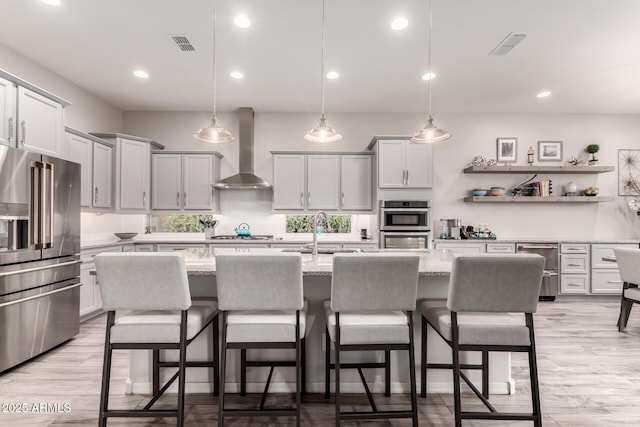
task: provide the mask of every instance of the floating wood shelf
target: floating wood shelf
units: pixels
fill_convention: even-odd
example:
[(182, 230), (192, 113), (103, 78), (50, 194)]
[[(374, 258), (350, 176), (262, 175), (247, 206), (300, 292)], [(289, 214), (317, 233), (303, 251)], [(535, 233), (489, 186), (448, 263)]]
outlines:
[(612, 197), (586, 196), (548, 196), (544, 197), (534, 196), (475, 196), (471, 197), (465, 197), (463, 201), (474, 203), (590, 203), (609, 202), (615, 199)]
[(464, 173), (505, 173), (509, 174), (524, 173), (538, 173), (561, 174), (597, 174), (615, 171), (615, 166), (469, 166), (464, 169)]

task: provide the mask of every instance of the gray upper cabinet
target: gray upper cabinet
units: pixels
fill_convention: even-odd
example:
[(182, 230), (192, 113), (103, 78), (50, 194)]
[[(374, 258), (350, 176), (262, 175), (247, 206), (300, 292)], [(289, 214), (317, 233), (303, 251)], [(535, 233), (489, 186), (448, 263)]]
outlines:
[(57, 157), (64, 157), (64, 107), (69, 106), (70, 102), (3, 70), (0, 69), (0, 144), (23, 149)]
[(415, 144), (406, 139), (400, 139), (400, 137), (391, 137), (387, 140), (382, 137), (375, 137), (368, 148), (372, 148), (377, 142), (378, 168), (378, 188), (432, 188), (432, 146), (428, 144)]
[(372, 156), (368, 155), (341, 155), (341, 209), (346, 210), (370, 210), (372, 207)]
[(63, 121), (63, 106), (59, 103), (42, 95), (23, 87), (18, 87), (18, 147), (23, 149), (57, 157), (62, 157)]
[(306, 156), (301, 154), (273, 154), (273, 210), (304, 210), (306, 206), (305, 200), (306, 186), (305, 187), (306, 169)]
[(175, 211), (187, 210), (192, 211), (209, 211), (217, 207), (217, 193), (210, 185), (219, 178), (219, 160), (221, 156), (217, 152), (209, 153), (163, 153), (152, 153), (152, 209), (156, 210)]
[(16, 101), (17, 89), (14, 83), (6, 79), (0, 78), (0, 144), (15, 146), (16, 124)]
[(337, 210), (339, 206), (340, 182), (340, 176), (339, 172), (340, 166), (340, 157), (337, 155), (307, 155), (307, 209), (314, 210)]
[(64, 143), (64, 157), (68, 160), (81, 164), (81, 206), (85, 208), (110, 209), (112, 197), (111, 185), (112, 177), (112, 147), (108, 142), (71, 128), (66, 127)]
[(150, 139), (134, 136), (114, 133), (90, 133), (95, 136), (113, 143), (115, 152), (114, 156), (115, 166), (113, 178), (113, 190), (116, 210), (126, 212), (149, 212), (151, 207), (151, 146), (155, 149), (165, 149), (162, 145)]
[(302, 211), (308, 210), (313, 211), (319, 210), (336, 211), (367, 211), (372, 209), (372, 180), (371, 153), (306, 153), (273, 152), (273, 210)]

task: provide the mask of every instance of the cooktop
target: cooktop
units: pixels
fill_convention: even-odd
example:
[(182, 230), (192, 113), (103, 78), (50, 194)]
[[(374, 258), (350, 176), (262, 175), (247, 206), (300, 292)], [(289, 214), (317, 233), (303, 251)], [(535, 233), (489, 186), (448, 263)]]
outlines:
[(274, 235), (252, 235), (248, 236), (228, 235), (218, 235), (210, 237), (213, 240), (272, 240)]

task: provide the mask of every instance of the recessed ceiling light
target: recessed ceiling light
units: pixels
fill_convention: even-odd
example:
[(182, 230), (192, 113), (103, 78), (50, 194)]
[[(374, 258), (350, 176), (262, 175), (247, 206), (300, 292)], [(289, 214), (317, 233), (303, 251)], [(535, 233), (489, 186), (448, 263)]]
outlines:
[(331, 71), (327, 73), (326, 77), (329, 79), (335, 79), (339, 78), (340, 74), (339, 73), (334, 71)]
[(543, 91), (535, 95), (539, 98), (543, 98), (547, 97), (551, 95), (551, 92), (549, 91)]
[(404, 30), (408, 25), (408, 21), (406, 18), (400, 17), (394, 20), (391, 24), (391, 28), (392, 30), (397, 31)]
[(422, 77), (423, 80), (431, 80), (435, 78), (436, 76), (436, 74), (434, 73), (426, 72)]
[(243, 15), (238, 15), (233, 20), (235, 25), (240, 28), (247, 28), (251, 26), (251, 22), (247, 16)]
[(54, 6), (58, 6), (61, 5), (61, 0), (41, 0), (43, 3)]
[(238, 71), (234, 71), (230, 73), (230, 76), (235, 79), (242, 79), (244, 77), (243, 73), (242, 73)]
[(142, 79), (146, 79), (149, 78), (149, 74), (143, 70), (136, 70), (132, 73), (137, 77)]

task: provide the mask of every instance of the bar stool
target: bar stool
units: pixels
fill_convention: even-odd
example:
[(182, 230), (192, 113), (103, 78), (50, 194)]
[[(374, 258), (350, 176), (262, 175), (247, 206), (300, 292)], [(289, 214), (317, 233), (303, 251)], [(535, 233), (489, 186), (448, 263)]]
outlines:
[[(296, 416), (296, 426), (300, 425), (301, 362), (302, 344), (306, 327), (306, 305), (303, 298), (302, 261), (300, 253), (278, 253), (274, 254), (240, 253), (238, 254), (221, 254), (216, 256), (216, 269), (218, 301), (222, 316), (221, 392), (219, 402), (219, 426), (224, 426), (224, 416), (228, 414), (236, 416)], [(295, 397), (295, 408), (265, 408), (264, 405), (274, 366), (288, 366), (282, 363), (272, 362), (270, 370), (261, 401), (257, 409), (226, 409), (224, 405), (226, 369), (226, 353), (228, 349), (283, 349), (285, 348), (295, 349), (296, 386)]]
[(640, 289), (638, 288), (640, 284), (640, 249), (630, 248), (614, 248), (615, 255), (623, 285), (621, 296), (621, 305), (619, 318), (617, 324), (620, 332), (624, 331), (627, 325), (631, 310), (634, 303), (640, 303)]
[[(218, 376), (218, 312), (216, 299), (191, 301), (184, 257), (179, 253), (103, 253), (95, 257), (97, 279), (100, 286), (103, 307), (107, 312), (107, 319), (99, 420), (99, 427), (106, 426), (108, 417), (176, 417), (178, 426), (184, 426), (184, 414), (185, 371), (186, 367), (211, 367), (213, 371), (214, 394), (217, 390)], [(155, 351), (174, 349), (179, 351), (179, 362), (163, 362), (154, 356), (154, 374), (153, 397), (141, 410), (108, 409), (112, 351), (121, 349), (147, 349)], [(210, 325), (212, 330), (213, 361), (201, 362), (186, 362), (186, 347)], [(178, 379), (178, 407), (174, 410), (150, 409), (176, 379)], [(177, 371), (163, 387), (159, 389), (159, 367), (178, 367)], [(115, 311), (134, 310), (117, 317)]]
[[(414, 427), (418, 425), (412, 312), (415, 310), (416, 302), (419, 261), (419, 257), (413, 254), (385, 253), (361, 254), (334, 254), (331, 296), (331, 300), (324, 303), (327, 326), (327, 336), (330, 340), (326, 346), (326, 387), (329, 387), (329, 369), (335, 369), (335, 385), (336, 425), (340, 425), (341, 420), (368, 419), (412, 418)], [(363, 351), (380, 350), (387, 352), (394, 350), (408, 351), (409, 367), (411, 410), (379, 411), (362, 372), (362, 368), (383, 367), (389, 363), (387, 357), (384, 365), (365, 363), (340, 364), (341, 351)], [(369, 402), (372, 410), (368, 412), (341, 412), (340, 373), (343, 368), (354, 368), (358, 370)], [(331, 342), (333, 343), (335, 363), (330, 363)], [(387, 388), (390, 379), (387, 373), (386, 384)]]
[[(504, 420), (532, 420), (536, 427), (542, 426), (536, 357), (533, 315), (536, 311), (544, 268), (544, 257), (534, 254), (511, 254), (507, 255), (485, 254), (460, 254), (454, 256), (447, 299), (422, 299), (418, 303), (422, 318), (421, 375), (421, 396), (426, 397), (427, 368), (453, 369), (455, 425), (461, 427), (463, 419)], [(532, 400), (532, 413), (499, 413), (489, 402), (489, 386), (488, 355), (491, 351), (514, 352), (528, 352)], [(427, 325), (431, 326), (452, 349), (453, 364), (427, 364)], [(463, 412), (461, 407), (460, 378), (464, 380), (490, 412)], [(481, 351), (483, 364), (460, 364), (460, 351)], [(461, 369), (482, 369), (483, 392), (479, 391)], [(512, 313), (524, 313), (524, 318)]]

